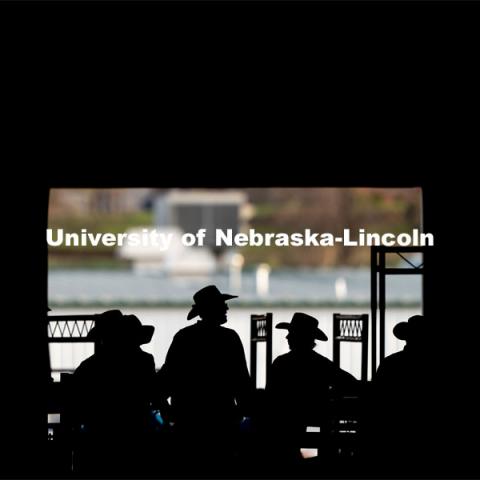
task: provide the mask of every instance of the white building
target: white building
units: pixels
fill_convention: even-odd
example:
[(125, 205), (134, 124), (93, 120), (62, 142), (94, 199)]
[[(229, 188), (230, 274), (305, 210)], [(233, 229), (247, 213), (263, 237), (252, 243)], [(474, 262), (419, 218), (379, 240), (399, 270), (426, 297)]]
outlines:
[[(134, 269), (140, 272), (158, 272), (176, 275), (208, 275), (213, 273), (222, 266), (228, 267), (234, 251), (227, 247), (216, 247), (215, 242), (215, 229), (232, 229), (235, 234), (241, 231), (245, 222), (251, 217), (251, 207), (247, 202), (247, 197), (245, 193), (237, 190), (187, 190), (175, 189), (159, 194), (153, 201), (154, 227), (158, 232), (173, 233), (174, 237), (171, 248), (164, 251), (151, 247), (135, 246), (127, 246), (119, 248), (119, 256), (133, 261)], [(184, 233), (195, 233), (200, 229), (207, 229), (203, 247), (185, 247), (180, 240)]]

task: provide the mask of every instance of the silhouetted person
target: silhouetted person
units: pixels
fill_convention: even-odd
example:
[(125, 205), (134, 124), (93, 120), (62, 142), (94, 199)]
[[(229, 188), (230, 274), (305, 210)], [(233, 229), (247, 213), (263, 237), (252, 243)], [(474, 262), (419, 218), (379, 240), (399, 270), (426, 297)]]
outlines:
[(305, 431), (307, 426), (325, 426), (329, 416), (329, 405), (330, 391), (333, 387), (338, 390), (347, 390), (358, 383), (353, 376), (339, 368), (331, 361), (314, 350), (316, 340), (327, 341), (327, 337), (323, 331), (318, 328), (318, 320), (310, 315), (298, 312), (293, 315), (291, 323), (283, 322), (278, 324), (275, 328), (288, 330), (287, 340), (291, 351), (276, 358), (272, 364), (269, 373), (267, 387), (267, 393), (271, 407), (271, 417), (272, 427), (275, 437), (276, 456), (287, 463), (301, 458), (298, 440)]
[(140, 320), (134, 315), (123, 315), (116, 309), (99, 315), (94, 328), (88, 333), (88, 339), (96, 342), (96, 352), (80, 364), (73, 375), (73, 412), (84, 447), (81, 453), (80, 469), (93, 473), (129, 472), (131, 474), (142, 470), (142, 444), (147, 441), (149, 433), (153, 430), (153, 418), (151, 413), (150, 402), (155, 374), (155, 368), (153, 356), (143, 351), (139, 346), (150, 341), (154, 331), (154, 326), (142, 326)]
[(426, 333), (424, 316), (416, 315), (409, 318), (407, 322), (402, 322), (396, 325), (393, 330), (394, 336), (406, 342), (406, 346), (402, 350), (384, 358), (377, 370), (374, 380), (377, 385), (404, 391), (411, 386), (413, 382), (421, 381), (421, 373), (419, 362), (423, 362), (423, 356), (425, 349)]
[(426, 319), (420, 315), (409, 317), (408, 322), (401, 322), (394, 327), (393, 332), (397, 338), (406, 342), (404, 349), (385, 358), (381, 363), (373, 379), (373, 422), (372, 455), (380, 455), (386, 464), (397, 465), (394, 469), (415, 473), (413, 469), (425, 461), (430, 447), (432, 430), (430, 426), (436, 395), (441, 395), (441, 392), (430, 391), (434, 366), (430, 362), (426, 346), (428, 329)]
[(226, 301), (237, 296), (221, 293), (216, 286), (211, 285), (199, 290), (193, 297), (195, 303), (187, 317), (188, 321), (198, 316), (202, 319), (176, 333), (168, 351), (165, 363), (158, 375), (158, 389), (165, 398), (171, 398), (172, 413), (170, 418), (174, 423), (176, 432), (186, 444), (185, 454), (201, 462), (210, 463), (213, 459), (220, 461), (232, 453), (234, 440), (251, 393), (251, 382), (241, 341), (236, 331), (221, 326), (227, 322), (228, 307)]

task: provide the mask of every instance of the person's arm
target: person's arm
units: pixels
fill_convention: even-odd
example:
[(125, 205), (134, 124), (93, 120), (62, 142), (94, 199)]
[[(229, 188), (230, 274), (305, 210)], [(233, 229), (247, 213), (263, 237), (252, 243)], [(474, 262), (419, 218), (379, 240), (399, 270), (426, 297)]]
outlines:
[(182, 355), (178, 333), (174, 337), (167, 353), (164, 364), (157, 374), (157, 382), (160, 390), (166, 398), (170, 397), (172, 392), (175, 377), (179, 374), (178, 370), (178, 366), (182, 360)]
[(274, 396), (278, 388), (279, 383), (278, 362), (278, 358), (272, 362), (269, 368), (268, 375), (268, 379), (266, 385), (266, 389), (267, 397)]
[(170, 403), (168, 402), (168, 398), (171, 397), (171, 385), (168, 378), (168, 374), (164, 364), (160, 370), (156, 373), (155, 378), (155, 388), (153, 398), (153, 404), (154, 408), (159, 410), (164, 421), (168, 423), (173, 420), (172, 409)]
[(284, 388), (282, 392), (282, 386), (284, 386), (285, 378), (282, 378), (282, 362), (280, 358), (276, 358), (271, 365), (269, 369), (268, 378), (266, 386), (265, 399), (264, 421), (267, 426), (268, 431), (278, 433), (282, 426), (285, 417), (288, 413), (285, 400), (286, 400)]
[(142, 374), (144, 378), (146, 393), (150, 401), (154, 400), (153, 399), (155, 388), (155, 380), (156, 376), (155, 367), (155, 361), (153, 355), (149, 354), (145, 354), (143, 358), (144, 358), (142, 369)]
[(359, 386), (359, 381), (352, 375), (344, 370), (336, 366), (333, 366), (332, 385), (336, 390), (344, 391), (354, 389)]
[(149, 364), (148, 367), (150, 376), (151, 375), (155, 375), (156, 370), (155, 367), (155, 361), (153, 355), (150, 354), (149, 357), (149, 361), (148, 359)]
[(168, 400), (172, 395), (174, 388), (175, 373), (178, 354), (178, 338), (175, 336), (170, 346), (166, 356), (165, 362), (158, 372), (155, 375), (154, 386), (154, 406), (159, 409), (164, 420), (168, 422), (172, 420), (172, 409)]
[(245, 416), (249, 416), (251, 412), (254, 390), (254, 386), (248, 369), (243, 345), (238, 335), (234, 332), (233, 337), (233, 341), (232, 343), (237, 372), (236, 373), (236, 400), (241, 412)]
[(81, 426), (85, 420), (86, 411), (89, 411), (89, 406), (91, 392), (89, 391), (88, 384), (85, 380), (85, 374), (84, 372), (85, 366), (83, 363), (73, 372), (66, 397), (67, 406), (73, 430), (75, 433), (79, 432)]

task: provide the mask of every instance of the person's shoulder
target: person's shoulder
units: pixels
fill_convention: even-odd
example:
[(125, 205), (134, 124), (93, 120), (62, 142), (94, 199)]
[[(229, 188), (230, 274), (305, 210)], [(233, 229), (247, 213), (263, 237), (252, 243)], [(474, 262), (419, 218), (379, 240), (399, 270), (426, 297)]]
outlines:
[(227, 336), (235, 337), (239, 337), (237, 332), (234, 330), (228, 327), (220, 326), (219, 328), (219, 332), (224, 335)]
[(99, 357), (98, 354), (94, 354), (84, 360), (80, 363), (79, 368), (83, 366), (83, 368), (87, 367), (91, 365), (94, 365), (99, 362), (98, 361)]
[(240, 337), (236, 331), (230, 328), (222, 326), (220, 326), (217, 330), (218, 334), (224, 339), (227, 341), (236, 342), (242, 343)]
[(141, 358), (143, 362), (149, 363), (154, 362), (154, 356), (151, 354), (141, 349), (139, 349), (139, 354), (138, 352), (139, 358)]
[(338, 369), (338, 368), (333, 361), (319, 353), (315, 351), (312, 351), (311, 361), (316, 367), (325, 371), (333, 372)]
[(405, 353), (403, 350), (396, 352), (384, 358), (381, 363), (386, 364), (392, 364), (403, 361), (404, 356), (405, 358)]
[(292, 356), (291, 352), (287, 352), (287, 353), (280, 355), (277, 357), (275, 359), (272, 364), (276, 366), (280, 366), (282, 365), (290, 362), (292, 358)]
[(188, 337), (193, 334), (198, 329), (198, 325), (195, 323), (196, 324), (188, 325), (186, 326), (181, 329), (174, 335), (174, 339), (181, 339), (187, 337)]
[(74, 375), (77, 376), (81, 375), (85, 372), (87, 372), (91, 369), (96, 367), (98, 360), (97, 355), (94, 354), (81, 362), (79, 366), (75, 369)]
[(377, 377), (385, 372), (391, 372), (402, 368), (405, 356), (404, 351), (400, 351), (392, 354), (384, 358), (380, 363), (377, 370), (376, 375)]
[(312, 351), (312, 355), (311, 357), (315, 362), (320, 363), (324, 365), (334, 365), (333, 361), (321, 354), (313, 350)]

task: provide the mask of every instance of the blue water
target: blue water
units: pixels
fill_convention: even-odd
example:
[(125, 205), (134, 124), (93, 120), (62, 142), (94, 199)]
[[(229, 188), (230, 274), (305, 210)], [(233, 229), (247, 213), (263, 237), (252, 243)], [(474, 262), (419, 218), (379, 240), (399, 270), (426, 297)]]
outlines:
[[(174, 277), (155, 275), (140, 275), (128, 270), (49, 270), (48, 294), (50, 306), (89, 305), (142, 305), (146, 306), (191, 305), (193, 293), (208, 284), (215, 284), (223, 291), (239, 295), (237, 305), (304, 305), (308, 306), (337, 305), (370, 305), (370, 271), (366, 268), (344, 268), (340, 269), (289, 269), (273, 270), (270, 275), (269, 292), (265, 297), (256, 293), (256, 271), (243, 272), (241, 286), (231, 284), (228, 274), (219, 274), (203, 277)], [(403, 275), (387, 278), (387, 300), (391, 305), (402, 306), (418, 305), (421, 300), (421, 276)], [(339, 282), (346, 286), (344, 296), (339, 295), (338, 286)]]

